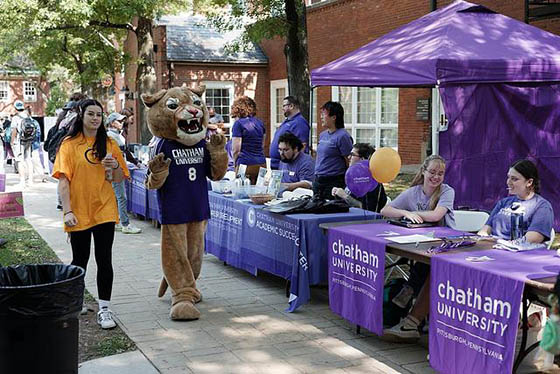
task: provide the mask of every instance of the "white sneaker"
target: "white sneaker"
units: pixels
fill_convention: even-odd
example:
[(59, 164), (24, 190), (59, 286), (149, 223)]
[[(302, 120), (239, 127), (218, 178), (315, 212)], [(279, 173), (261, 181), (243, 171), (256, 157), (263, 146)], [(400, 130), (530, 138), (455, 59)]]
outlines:
[(414, 342), (418, 340), (420, 336), (418, 329), (418, 325), (411, 320), (409, 316), (403, 318), (399, 323), (391, 328), (383, 330), (382, 340), (387, 341), (399, 343), (403, 343)]
[(98, 312), (97, 317), (97, 322), (101, 327), (103, 329), (111, 329), (117, 326), (116, 325), (116, 324), (114, 320), (113, 321), (112, 311), (107, 308), (103, 308)]
[(122, 231), (123, 226), (119, 223), (115, 224), (115, 231)]
[(86, 315), (88, 312), (88, 308), (86, 304), (83, 304), (82, 308), (80, 312), (80, 315)]
[(134, 226), (135, 225), (130, 224), (126, 226), (122, 226), (122, 232), (125, 234), (137, 234), (142, 232), (142, 229)]

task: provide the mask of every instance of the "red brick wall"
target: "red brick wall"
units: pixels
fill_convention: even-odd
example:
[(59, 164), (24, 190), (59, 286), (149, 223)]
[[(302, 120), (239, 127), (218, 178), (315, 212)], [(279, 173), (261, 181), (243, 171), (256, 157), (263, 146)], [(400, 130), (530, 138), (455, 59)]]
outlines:
[(242, 66), (230, 64), (224, 65), (174, 63), (173, 76), (173, 86), (180, 86), (184, 83), (188, 86), (193, 86), (205, 81), (225, 81), (234, 82), (234, 98), (245, 95), (254, 98), (257, 105), (257, 116), (264, 122), (267, 129), (267, 145), (270, 141), (270, 109), (269, 105), (270, 99), (268, 72), (267, 66), (256, 66), (246, 65)]
[(278, 37), (272, 40), (265, 40), (260, 43), (260, 45), (269, 60), (269, 67), (268, 72), (270, 80), (286, 79), (287, 74), (286, 69), (286, 59), (284, 53), (284, 49), (285, 43), (284, 39)]
[[(8, 77), (0, 77), (0, 81), (8, 81), (10, 89), (9, 98), (9, 102), (0, 102), (0, 112), (7, 113), (15, 113), (15, 109), (13, 105), (16, 100), (20, 100), (24, 101), (25, 107), (31, 106), (32, 112), (32, 116), (37, 117), (44, 117), (46, 106), (45, 95), (49, 95), (49, 84), (43, 80), (40, 85), (41, 90), (37, 87), (36, 92), (36, 100), (32, 102), (27, 102), (23, 100), (24, 81), (35, 81), (37, 84), (38, 78), (16, 77), (12, 76)], [(40, 91), (45, 91), (45, 94)]]

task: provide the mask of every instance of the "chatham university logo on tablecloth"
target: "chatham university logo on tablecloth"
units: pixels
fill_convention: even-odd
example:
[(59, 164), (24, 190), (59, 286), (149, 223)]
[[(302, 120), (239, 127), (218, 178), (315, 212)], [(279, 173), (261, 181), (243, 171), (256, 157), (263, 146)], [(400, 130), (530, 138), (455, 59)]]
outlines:
[(255, 209), (252, 207), (250, 207), (247, 211), (247, 222), (250, 227), (254, 227), (256, 223), (256, 216)]

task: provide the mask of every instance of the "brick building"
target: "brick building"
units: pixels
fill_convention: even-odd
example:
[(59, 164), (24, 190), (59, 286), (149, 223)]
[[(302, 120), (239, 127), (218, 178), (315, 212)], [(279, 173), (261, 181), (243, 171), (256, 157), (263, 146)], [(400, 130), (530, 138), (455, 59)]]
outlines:
[[(206, 85), (205, 100), (208, 106), (212, 106), (225, 119), (225, 127), (229, 128), (234, 122), (229, 115), (231, 105), (236, 97), (245, 95), (254, 99), (258, 109), (257, 116), (265, 120), (269, 117), (268, 74), (268, 59), (260, 47), (255, 45), (243, 52), (233, 52), (224, 48), (240, 34), (236, 33), (220, 33), (206, 25), (204, 18), (196, 16), (167, 16), (159, 20), (154, 31), (154, 45), (156, 72), (156, 90), (182, 85), (193, 86), (200, 84)], [(135, 84), (127, 79), (129, 89), (135, 90)], [(127, 48), (134, 48), (133, 44), (129, 39)], [(133, 72), (127, 70), (126, 75), (130, 76)]]
[[(223, 48), (233, 35), (222, 35), (204, 26), (197, 17), (163, 17), (154, 31), (154, 49), (158, 89), (178, 85), (204, 83), (208, 88), (207, 102), (222, 114), (226, 113), (234, 97), (245, 95), (255, 98), (258, 108), (258, 115), (267, 127), (267, 142), (283, 119), (281, 107), (282, 98), (289, 94), (283, 40), (279, 38), (261, 42), (260, 46), (244, 55), (227, 53)], [(419, 164), (432, 150), (432, 123), (436, 126), (443, 120), (437, 91), (425, 88), (317, 87), (313, 93), (313, 143), (316, 144), (317, 133), (323, 130), (320, 125), (317, 131), (318, 106), (329, 100), (339, 101), (344, 105), (346, 127), (356, 142), (368, 142), (376, 147), (389, 146), (398, 149), (404, 164)], [(338, 58), (436, 9), (449, 5), (452, 0), (402, 0), (398, 1), (380, 0), (305, 0), (307, 4), (308, 47), (310, 68), (314, 69)], [(553, 33), (560, 34), (560, 20), (557, 13), (540, 10), (536, 13), (540, 17), (531, 17), (531, 0), (469, 0), (513, 18), (524, 21)], [(417, 118), (417, 103), (418, 99), (431, 99), (430, 118)], [(128, 67), (126, 73), (129, 90), (135, 91), (133, 67)], [(127, 51), (135, 50), (134, 35), (128, 41)], [(128, 101), (126, 106), (139, 105), (134, 101)], [(137, 135), (132, 131), (132, 140)]]
[[(431, 89), (399, 88), (379, 88), (319, 87), (314, 90), (314, 123), (319, 115), (316, 104), (321, 104), (329, 100), (339, 101), (344, 105), (346, 126), (356, 142), (368, 142), (377, 147), (384, 146), (397, 147), (404, 164), (418, 164), (423, 160), (431, 149), (431, 120), (417, 120), (416, 111), (417, 99), (431, 98), (432, 94)], [(404, 25), (430, 12), (434, 6), (438, 9), (451, 4), (451, 0), (430, 1), (404, 0), (395, 1), (383, 0), (307, 0), (307, 12), (308, 44), (310, 68), (314, 69), (338, 58), (380, 37), (396, 28)], [(283, 41), (279, 39), (262, 43), (263, 48), (269, 59), (269, 68), (271, 107), (271, 114), (278, 111), (278, 103), (274, 109), (275, 100), (287, 92), (286, 68), (283, 53)], [(526, 14), (526, 5), (530, 5), (530, 0), (468, 0), (524, 22), (530, 14)], [(531, 24), (556, 34), (560, 34), (560, 20), (555, 17), (542, 20), (531, 20)], [(437, 96), (432, 113), (439, 111)], [(432, 116), (435, 123), (440, 120), (439, 116)], [(548, 18), (559, 15), (547, 14)], [(314, 139), (317, 132), (314, 128)], [(273, 115), (270, 120), (274, 123)], [(541, 10), (540, 14), (547, 13)]]
[(17, 99), (23, 101), (26, 107), (30, 107), (32, 112), (33, 117), (42, 118), (45, 116), (46, 103), (45, 98), (49, 92), (49, 88), (48, 83), (40, 79), (39, 72), (31, 69), (25, 69), (22, 75), (21, 71), (8, 68), (0, 68), (0, 116), (12, 114), (15, 112), (13, 104)]

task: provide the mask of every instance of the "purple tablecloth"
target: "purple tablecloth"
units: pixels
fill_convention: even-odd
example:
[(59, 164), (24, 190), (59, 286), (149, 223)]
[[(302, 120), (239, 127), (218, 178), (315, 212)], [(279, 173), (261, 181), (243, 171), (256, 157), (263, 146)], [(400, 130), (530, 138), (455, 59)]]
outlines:
[[(519, 318), (519, 308), (526, 280), (557, 276), (560, 269), (560, 257), (556, 256), (556, 252), (543, 249), (529, 251), (514, 253), (502, 250), (486, 250), (440, 255), (432, 257), (430, 297), (431, 310), (430, 315), (430, 363), (433, 368), (443, 373), (511, 373), (513, 365), (515, 345)], [(473, 262), (466, 259), (487, 256), (494, 260), (485, 262)]]
[(291, 281), (289, 311), (294, 311), (298, 306), (307, 302), (309, 298), (309, 285), (327, 282), (327, 238), (319, 227), (319, 223), (371, 219), (379, 217), (377, 214), (353, 208), (348, 213), (279, 215), (262, 210), (263, 206), (255, 205), (248, 202), (240, 202), (209, 191), (211, 214), (206, 234), (206, 250), (231, 265), (255, 274), (258, 268)]
[(385, 249), (388, 242), (387, 237), (398, 235), (424, 234), (432, 231), (436, 237), (455, 236), (463, 233), (446, 227), (435, 227), (410, 229), (385, 223), (373, 223), (375, 224), (351, 225), (338, 227), (329, 229), (328, 238), (328, 257), (329, 304), (332, 311), (353, 323), (362, 326), (379, 335), (383, 333), (383, 289), (384, 283)]

